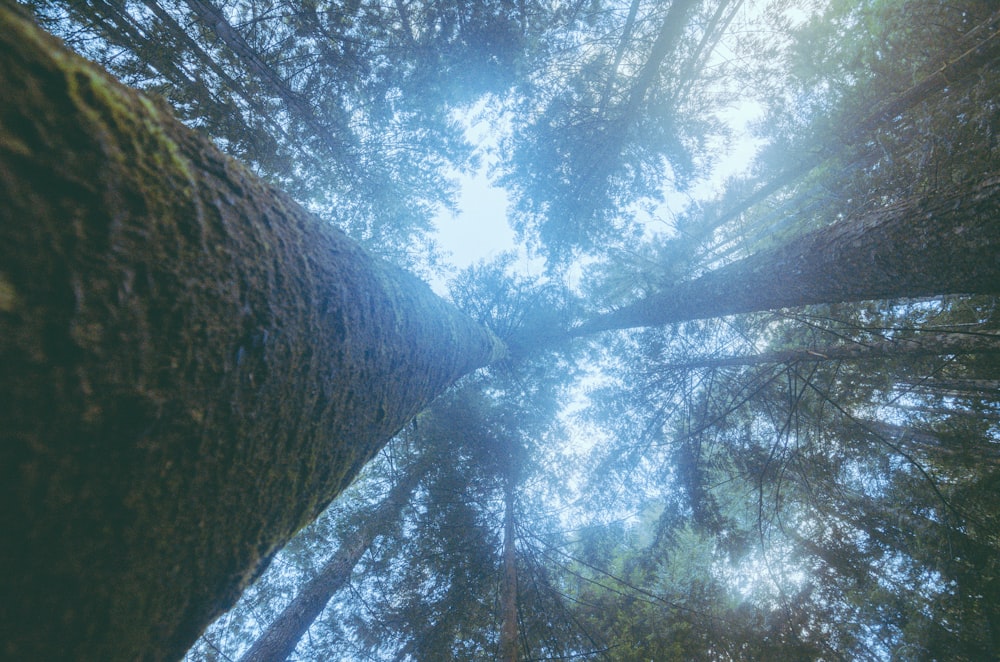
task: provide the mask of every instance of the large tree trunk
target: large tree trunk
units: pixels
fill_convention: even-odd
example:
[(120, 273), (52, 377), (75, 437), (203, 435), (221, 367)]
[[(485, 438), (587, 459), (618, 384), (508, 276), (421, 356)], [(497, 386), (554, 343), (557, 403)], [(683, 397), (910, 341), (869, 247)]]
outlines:
[(15, 660), (158, 660), (179, 658), (210, 620), (229, 606), (277, 548), (326, 507), (388, 438), (448, 384), (503, 352), (498, 341), (407, 274), (371, 259), (345, 236), (310, 215), (172, 119), (167, 111), (117, 83), (42, 33), (6, 0), (0, 6), (0, 212), (0, 528), (0, 640), (0, 657)]
[(421, 459), (404, 474), (377, 508), (366, 517), (360, 526), (343, 541), (341, 545), (316, 576), (305, 585), (294, 599), (257, 639), (249, 650), (240, 658), (240, 662), (274, 662), (286, 660), (295, 649), (299, 640), (325, 608), (331, 597), (347, 584), (355, 567), (374, 540), (396, 521), (429, 465), (426, 460)]
[(574, 336), (606, 330), (650, 326), (718, 316), (816, 304), (953, 294), (1000, 294), (1000, 172), (987, 172), (975, 183), (934, 192), (855, 218), (843, 220), (801, 236), (778, 248), (754, 254), (612, 312), (587, 321), (571, 331)]

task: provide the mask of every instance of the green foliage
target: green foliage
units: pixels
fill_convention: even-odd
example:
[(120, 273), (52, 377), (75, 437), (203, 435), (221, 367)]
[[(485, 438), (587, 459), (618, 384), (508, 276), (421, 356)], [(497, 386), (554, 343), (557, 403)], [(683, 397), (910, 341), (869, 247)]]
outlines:
[[(259, 62), (253, 67), (185, 2), (30, 2), (45, 25), (131, 83), (165, 96), (183, 119), (378, 252), (430, 271), (435, 263), (429, 222), (437, 209), (454, 204), (450, 174), (477, 165), (455, 114), (481, 103), (511, 122), (499, 142), (495, 180), (511, 194), (510, 223), (527, 245), (548, 260), (547, 277), (519, 276), (512, 253), (464, 270), (449, 284), (452, 301), (508, 344), (508, 359), (466, 379), (411, 424), (344, 500), (284, 551), (267, 574), (191, 653), (194, 659), (232, 658), (283, 607), (334, 544), (343, 543), (411, 457), (431, 458), (431, 469), (407, 510), (368, 550), (348, 591), (337, 597), (297, 651), (300, 659), (480, 660), (496, 657), (500, 644), (505, 513), (515, 513), (522, 659), (689, 660), (986, 660), (1000, 648), (1000, 408), (998, 353), (944, 351), (843, 358), (830, 350), (951, 334), (993, 334), (999, 329), (995, 299), (980, 297), (842, 304), (730, 317), (566, 342), (566, 330), (588, 314), (613, 310), (812, 230), (879, 212), (916, 196), (972, 185), (1000, 160), (995, 6), (983, 1), (747, 2), (423, 2), (289, 2), (258, 0), (216, 4)], [(753, 128), (765, 145), (750, 177), (730, 179), (715, 198), (674, 202), (713, 170), (715, 149), (731, 136), (720, 117), (744, 100), (765, 109)], [(641, 219), (671, 214), (666, 232), (652, 232)], [(784, 353), (811, 360), (753, 361), (749, 358)], [(969, 52), (982, 52), (974, 67), (961, 64)]]
[[(450, 113), (488, 94), (504, 92), (519, 68), (526, 40), (534, 29), (534, 6), (521, 2), (518, 14), (505, 2), (397, 2), (393, 8), (379, 3), (288, 3), (280, 0), (216, 3), (233, 37), (203, 21), (204, 2), (73, 3), (45, 0), (30, 3), (43, 25), (132, 85), (166, 96), (183, 120), (209, 135), (219, 146), (286, 190), (313, 211), (339, 225), (368, 249), (412, 268), (427, 269), (435, 249), (430, 234), (434, 213), (453, 204), (454, 187), (446, 168), (464, 169), (471, 164), (471, 149)], [(233, 38), (246, 45), (244, 51), (234, 47)]]
[[(635, 242), (642, 234), (632, 217), (638, 207), (650, 208), (661, 201), (666, 181), (683, 188), (706, 163), (692, 154), (705, 144), (709, 133), (722, 131), (703, 110), (708, 104), (707, 92), (697, 87), (702, 46), (718, 37), (710, 31), (723, 27), (698, 15), (700, 3), (689, 0), (668, 3), (635, 3), (629, 15), (606, 8), (586, 15), (580, 24), (567, 26), (566, 45), (535, 65), (540, 69), (516, 91), (513, 131), (504, 145), (501, 183), (514, 195), (511, 223), (518, 232), (549, 259), (549, 266), (559, 271), (581, 254), (600, 253), (605, 247)], [(701, 25), (709, 26), (705, 32), (694, 31)]]

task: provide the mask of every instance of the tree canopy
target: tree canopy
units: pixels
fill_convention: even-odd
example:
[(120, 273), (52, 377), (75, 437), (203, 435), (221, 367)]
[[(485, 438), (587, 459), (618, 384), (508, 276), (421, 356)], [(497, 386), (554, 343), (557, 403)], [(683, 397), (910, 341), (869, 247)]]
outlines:
[[(154, 660), (192, 643), (187, 660), (988, 660), (1000, 649), (1000, 12), (987, 0), (128, 0), (24, 2), (42, 27), (146, 96), (121, 94), (144, 113), (143, 126), (168, 126), (151, 154), (175, 154), (179, 144), (193, 176), (163, 168), (164, 189), (201, 191), (192, 218), (215, 218), (236, 229), (207, 236), (183, 209), (100, 181), (100, 200), (130, 230), (108, 232), (114, 242), (175, 247), (108, 273), (104, 246), (91, 228), (98, 214), (59, 203), (77, 228), (43, 270), (16, 248), (57, 230), (19, 224), (0, 268), (0, 320), (25, 337), (26, 302), (59, 301), (50, 308), (72, 328), (60, 341), (55, 321), (31, 331), (41, 340), (2, 343), (10, 383), (35, 370), (58, 351), (85, 353), (94, 365), (112, 364), (113, 344), (137, 337), (137, 356), (155, 365), (151, 384), (142, 365), (103, 380), (59, 368), (44, 393), (21, 390), (6, 405), (20, 454), (8, 470), (11, 500), (35, 506), (42, 479), (29, 475), (22, 457), (38, 457), (40, 401), (63, 401), (82, 411), (83, 469), (56, 458), (57, 447), (30, 471), (75, 481), (92, 468), (101, 479), (72, 507), (51, 504), (37, 511), (75, 518), (94, 542), (73, 564), (56, 554), (10, 557), (53, 583), (72, 577), (72, 568), (93, 563), (101, 571), (149, 546), (109, 549), (134, 523), (103, 520), (99, 507), (125, 493), (127, 500), (164, 510), (176, 483), (190, 486), (188, 540), (207, 527), (220, 548), (240, 548), (262, 575), (202, 634), (232, 595), (171, 630), (100, 652)], [(17, 83), (32, 92), (0, 108), (5, 195), (28, 217), (45, 196), (23, 194), (20, 183), (51, 167), (61, 178), (54, 186), (87, 191), (61, 155), (106, 150), (101, 115), (79, 111), (90, 128), (55, 144), (27, 118), (47, 90), (26, 74)], [(456, 266), (434, 246), (434, 223), (457, 204), (457, 174), (483, 172), (508, 196), (507, 220), (521, 248), (488, 261)], [(126, 438), (152, 439), (148, 425), (193, 438), (201, 454), (170, 469), (164, 449), (139, 441), (142, 456), (101, 452), (101, 435), (122, 431), (89, 406), (140, 409)], [(92, 303), (100, 289), (126, 309), (148, 305), (172, 345), (166, 358), (141, 352), (161, 340), (155, 324), (141, 316), (115, 318), (114, 334)], [(242, 590), (221, 556), (200, 578), (203, 593)], [(336, 477), (318, 455), (346, 438), (359, 449)], [(218, 267), (216, 292), (187, 294), (184, 272)], [(364, 252), (375, 258), (353, 282), (330, 256)], [(295, 491), (276, 499), (255, 477), (264, 464)], [(15, 520), (14, 532), (63, 545), (63, 527), (39, 530)], [(222, 472), (231, 484), (223, 491), (196, 491), (198, 472)], [(399, 269), (446, 281), (448, 305)], [(133, 475), (163, 473), (157, 493), (132, 494)], [(280, 528), (280, 542), (313, 519), (271, 560), (270, 534), (234, 530)], [(180, 228), (143, 226), (157, 209), (175, 210)], [(217, 301), (211, 316), (182, 316), (188, 301)], [(28, 285), (26, 273), (63, 278), (59, 291)], [(491, 125), (481, 144), (469, 128), (476, 116)], [(122, 171), (151, 160), (124, 150)], [(211, 179), (244, 164), (222, 191)], [(172, 112), (201, 142), (161, 119)], [(174, 580), (136, 571), (135, 583)], [(754, 148), (744, 167), (733, 165), (738, 151)], [(21, 626), (44, 616), (38, 601)]]

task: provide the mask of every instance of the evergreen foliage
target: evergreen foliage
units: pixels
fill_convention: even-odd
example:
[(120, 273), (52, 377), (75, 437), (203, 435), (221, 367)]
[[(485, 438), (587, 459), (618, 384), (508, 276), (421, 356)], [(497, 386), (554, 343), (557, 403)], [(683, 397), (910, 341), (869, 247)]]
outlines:
[[(187, 660), (237, 660), (341, 549), (360, 550), (289, 660), (987, 660), (1000, 650), (1000, 174), (1000, 13), (986, 0), (813, 0), (442, 1), (127, 0), (84, 3), (30, 0), (39, 23), (128, 83), (164, 97), (183, 121), (377, 253), (426, 275), (446, 270), (433, 245), (433, 215), (455, 204), (453, 175), (479, 167), (460, 117), (484, 105), (498, 122), (493, 180), (510, 194), (509, 222), (532, 257), (546, 261), (538, 276), (517, 273), (524, 255), (509, 253), (462, 270), (449, 282), (450, 301), (507, 345), (507, 355), (463, 379), (410, 422), (345, 495), (280, 553), (260, 580), (191, 648)], [(728, 119), (734, 107), (756, 109), (750, 129), (761, 148), (749, 171), (720, 183), (717, 172), (738, 131)], [(412, 496), (388, 510), (386, 497), (403, 480)], [(0, 316), (14, 306), (0, 269)]]

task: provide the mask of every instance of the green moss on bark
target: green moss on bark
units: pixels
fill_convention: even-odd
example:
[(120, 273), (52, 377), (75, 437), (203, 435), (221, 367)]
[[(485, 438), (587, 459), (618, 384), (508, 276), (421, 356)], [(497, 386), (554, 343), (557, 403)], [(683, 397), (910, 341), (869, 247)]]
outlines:
[(0, 436), (0, 474), (3, 526), (0, 608), (4, 655), (9, 659), (170, 659), (180, 657), (206, 624), (231, 603), (276, 549), (327, 505), (387, 439), (449, 383), (503, 351), (493, 337), (436, 297), (421, 282), (371, 259), (339, 232), (323, 225), (172, 119), (167, 112), (68, 52), (6, 5), (0, 7), (0, 89), (19, 91), (0, 98), (0, 356)]

